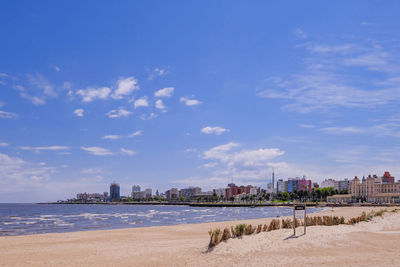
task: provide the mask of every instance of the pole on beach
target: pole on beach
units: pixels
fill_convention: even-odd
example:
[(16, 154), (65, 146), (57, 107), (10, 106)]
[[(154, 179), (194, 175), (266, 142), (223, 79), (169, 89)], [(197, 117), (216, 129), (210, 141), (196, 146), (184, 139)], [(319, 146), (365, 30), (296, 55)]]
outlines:
[(304, 204), (304, 236), (306, 233), (306, 221), (307, 223), (306, 218), (306, 204)]
[(294, 234), (292, 235), (296, 236), (296, 205), (294, 200), (293, 205), (293, 226)]

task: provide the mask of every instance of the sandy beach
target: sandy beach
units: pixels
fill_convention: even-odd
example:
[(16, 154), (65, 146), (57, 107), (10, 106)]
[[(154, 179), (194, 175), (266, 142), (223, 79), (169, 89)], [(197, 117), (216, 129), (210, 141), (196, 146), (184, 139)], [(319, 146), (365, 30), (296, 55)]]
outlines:
[[(304, 229), (298, 228), (298, 238), (290, 238), (294, 230), (284, 229), (229, 240), (221, 243), (211, 251), (206, 252), (209, 239), (208, 230), (233, 226), (239, 223), (254, 224), (268, 223), (272, 218), (252, 220), (156, 227), (64, 233), (0, 237), (0, 265), (5, 266), (118, 266), (245, 266), (276, 266), (292, 264), (299, 266), (312, 265), (341, 266), (345, 265), (380, 266), (400, 266), (400, 213), (387, 212), (383, 217), (376, 217), (370, 222), (362, 222), (356, 225), (320, 226), (307, 227), (307, 235), (301, 235)], [(363, 211), (379, 210), (383, 208), (359, 207), (328, 208), (321, 212), (311, 215), (326, 215), (343, 216), (347, 218), (359, 216)]]

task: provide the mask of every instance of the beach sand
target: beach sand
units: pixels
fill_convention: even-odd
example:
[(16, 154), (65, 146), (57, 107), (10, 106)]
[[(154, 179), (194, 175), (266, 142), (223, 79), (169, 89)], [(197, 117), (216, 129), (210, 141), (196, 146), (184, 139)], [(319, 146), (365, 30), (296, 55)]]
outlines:
[[(0, 265), (5, 266), (165, 266), (270, 266), (292, 265), (299, 266), (312, 265), (341, 266), (345, 265), (360, 266), (400, 266), (400, 213), (387, 212), (383, 218), (376, 217), (370, 222), (363, 222), (353, 226), (348, 225), (328, 226), (312, 226), (307, 228), (307, 235), (302, 235), (303, 227), (297, 228), (298, 238), (291, 238), (293, 229), (285, 229), (232, 239), (221, 243), (211, 251), (206, 252), (209, 239), (208, 230), (233, 226), (239, 223), (254, 224), (268, 223), (271, 219), (264, 219), (170, 226), (62, 233), (21, 236), (0, 237)], [(312, 214), (322, 216), (326, 215), (343, 216), (347, 218), (359, 216), (363, 211), (379, 210), (383, 208), (345, 207), (347, 208), (328, 208), (321, 212)]]

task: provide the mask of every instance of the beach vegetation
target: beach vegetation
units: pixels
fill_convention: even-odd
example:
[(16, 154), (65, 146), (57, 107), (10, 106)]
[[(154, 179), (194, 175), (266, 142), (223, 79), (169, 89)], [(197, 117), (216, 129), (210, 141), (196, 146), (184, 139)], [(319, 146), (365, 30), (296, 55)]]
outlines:
[(254, 227), (250, 224), (246, 226), (245, 233), (246, 235), (250, 235), (254, 233), (256, 229), (255, 227)]
[[(272, 219), (269, 224), (260, 224), (254, 227), (250, 224), (249, 225), (243, 224), (239, 224), (230, 228), (224, 228), (223, 232), (221, 229), (209, 230), (208, 233), (210, 237), (209, 248), (210, 249), (214, 247), (222, 241), (226, 241), (231, 238), (240, 237), (244, 235), (253, 235), (251, 234), (281, 229), (289, 229), (293, 227), (293, 221), (289, 218), (284, 219)], [(382, 217), (384, 213), (389, 211), (386, 208), (381, 210), (368, 212), (370, 213), (363, 212), (360, 216), (351, 218), (346, 221), (344, 217), (332, 216), (307, 216), (304, 220), (298, 219), (295, 220), (294, 223), (296, 227), (300, 226), (304, 226), (305, 223), (308, 226), (314, 226), (318, 225), (325, 226), (330, 226), (342, 224), (353, 225), (364, 221), (368, 222), (372, 220), (373, 218), (378, 216)], [(400, 211), (400, 209), (395, 209), (390, 212), (396, 212)]]
[(245, 232), (246, 228), (246, 224), (239, 224), (237, 225), (236, 225), (235, 229), (236, 235), (237, 237), (242, 236)]
[(230, 231), (229, 228), (224, 228), (224, 230), (222, 236), (222, 240), (225, 241), (231, 238), (232, 236)]
[(268, 225), (266, 224), (264, 224), (263, 228), (263, 232), (266, 232), (268, 229)]

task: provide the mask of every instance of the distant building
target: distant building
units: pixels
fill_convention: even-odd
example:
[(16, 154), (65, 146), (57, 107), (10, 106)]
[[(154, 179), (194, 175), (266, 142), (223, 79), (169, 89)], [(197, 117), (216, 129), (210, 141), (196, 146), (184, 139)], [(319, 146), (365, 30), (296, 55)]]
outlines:
[(332, 187), (334, 188), (335, 186), (335, 180), (333, 179), (325, 179), (321, 184), (321, 188)]
[(224, 199), (226, 199), (226, 192), (225, 188), (221, 188), (217, 189), (213, 189), (213, 193), (220, 197)]
[(243, 193), (248, 194), (254, 193), (257, 194), (258, 192), (257, 188), (256, 191), (250, 189), (255, 187), (250, 185), (246, 186), (241, 186), (239, 187), (232, 183), (233, 184), (228, 184), (228, 186), (225, 190), (225, 198), (226, 200), (230, 200), (230, 198)]
[(150, 199), (152, 196), (152, 189), (147, 189), (144, 191), (140, 191), (132, 192), (132, 198), (136, 200)]
[(150, 199), (152, 196), (152, 189), (148, 188), (144, 190), (145, 194), (145, 198), (147, 199)]
[(298, 184), (299, 178), (288, 178), (288, 187), (287, 192), (292, 193), (296, 191), (298, 191)]
[(394, 184), (394, 182), (395, 178), (389, 174), (391, 173), (387, 171), (385, 171), (383, 176), (382, 179), (382, 183), (387, 184)]
[(177, 200), (179, 196), (179, 192), (177, 188), (171, 188), (171, 189), (166, 191), (165, 193), (166, 197), (169, 201), (173, 200)]
[(141, 187), (138, 185), (133, 185), (132, 188), (132, 192), (140, 192), (141, 191)]
[(334, 185), (334, 189), (338, 191), (339, 192), (343, 192), (341, 191), (347, 190), (348, 192), (349, 188), (350, 182), (348, 179), (344, 179), (344, 180), (335, 181)]
[(312, 188), (312, 182), (311, 180), (307, 180), (304, 175), (303, 178), (298, 181), (298, 191), (307, 191), (311, 192)]
[(274, 189), (274, 187), (272, 183), (268, 183), (267, 186), (266, 192), (269, 193), (273, 193)]
[(285, 181), (282, 180), (284, 179), (279, 179), (277, 182), (277, 193), (287, 192), (285, 191), (288, 189), (285, 189)]
[(108, 199), (108, 192), (105, 196), (105, 194), (97, 193), (88, 193), (84, 192), (86, 193), (78, 193), (76, 197), (77, 200), (81, 202), (106, 202)]
[(200, 187), (189, 187), (180, 190), (180, 195), (182, 196), (186, 199), (188, 199), (192, 198), (197, 195), (201, 194), (202, 191)]
[(314, 182), (312, 186), (314, 187), (312, 188), (319, 188), (319, 184), (316, 182)]
[(110, 201), (119, 201), (120, 199), (120, 185), (115, 182), (113, 182), (110, 186)]

